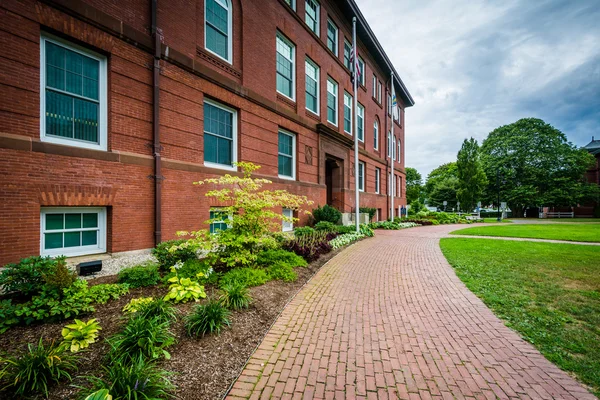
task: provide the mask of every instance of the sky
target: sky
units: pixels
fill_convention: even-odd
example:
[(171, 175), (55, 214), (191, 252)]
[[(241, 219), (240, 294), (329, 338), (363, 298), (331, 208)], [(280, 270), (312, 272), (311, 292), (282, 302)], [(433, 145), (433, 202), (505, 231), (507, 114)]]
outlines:
[(494, 128), (528, 117), (540, 118), (562, 131), (574, 145), (583, 146), (590, 142), (593, 135), (600, 140), (600, 0), (574, 0), (558, 1), (524, 0), (481, 1), (471, 0), (356, 0), (362, 12), (417, 104), (405, 111), (405, 152), (406, 166), (416, 168), (425, 179), (430, 171), (443, 163), (454, 161), (464, 139), (472, 136), (481, 143)]

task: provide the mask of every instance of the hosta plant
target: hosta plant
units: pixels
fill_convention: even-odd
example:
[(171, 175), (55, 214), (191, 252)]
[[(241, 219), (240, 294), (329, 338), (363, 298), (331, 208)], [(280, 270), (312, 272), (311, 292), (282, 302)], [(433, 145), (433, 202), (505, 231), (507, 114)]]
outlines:
[(349, 233), (340, 235), (329, 242), (333, 249), (337, 249), (341, 247), (345, 246), (351, 243), (364, 237), (366, 236), (362, 233), (358, 233), (354, 232), (356, 233)]
[(95, 342), (99, 331), (101, 328), (94, 318), (86, 322), (76, 319), (75, 319), (73, 324), (66, 325), (62, 330), (63, 341), (62, 345), (73, 353), (75, 353), (84, 348), (87, 348), (91, 344)]
[(66, 352), (64, 347), (57, 345), (53, 342), (45, 346), (41, 337), (37, 345), (29, 344), (26, 352), (18, 356), (0, 357), (0, 381), (3, 385), (0, 389), (9, 391), (21, 398), (26, 398), (35, 395), (42, 394), (48, 398), (48, 390), (50, 386), (64, 379), (69, 381), (73, 380), (70, 373), (77, 369), (75, 356)]
[[(187, 302), (192, 300), (197, 301), (201, 298), (205, 298), (206, 294), (203, 286), (190, 278), (181, 278), (176, 275), (167, 281), (171, 283), (169, 287), (169, 292), (165, 295), (164, 300), (173, 301), (176, 303)], [(200, 278), (205, 274), (199, 273), (196, 276)]]
[(108, 389), (101, 389), (96, 391), (95, 391), (86, 396), (84, 400), (113, 400), (113, 396), (109, 393)]
[(132, 299), (129, 303), (125, 305), (122, 311), (126, 313), (136, 313), (146, 305), (153, 302), (154, 301), (153, 297), (144, 297), (140, 298), (136, 298)]

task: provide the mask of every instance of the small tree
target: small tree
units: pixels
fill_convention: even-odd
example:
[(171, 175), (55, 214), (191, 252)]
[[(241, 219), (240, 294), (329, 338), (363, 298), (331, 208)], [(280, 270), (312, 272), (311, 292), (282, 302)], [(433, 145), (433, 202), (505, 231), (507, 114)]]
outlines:
[(413, 201), (418, 200), (420, 201), (422, 196), (423, 188), (422, 176), (416, 169), (411, 167), (406, 167), (406, 197), (408, 204), (411, 204)]
[(214, 234), (205, 229), (193, 232), (179, 232), (178, 235), (192, 235), (191, 239), (173, 248), (192, 247), (211, 251), (208, 256), (216, 267), (223, 266), (228, 267), (253, 265), (257, 257), (257, 253), (263, 249), (275, 247), (277, 243), (270, 233), (280, 228), (282, 221), (292, 222), (298, 219), (284, 216), (278, 209), (287, 208), (298, 210), (304, 205), (311, 205), (312, 201), (308, 200), (306, 196), (300, 196), (289, 193), (285, 190), (262, 190), (263, 186), (272, 183), (270, 180), (252, 177), (253, 172), (261, 166), (248, 162), (240, 162), (235, 164), (241, 168), (243, 176), (233, 176), (229, 174), (216, 178), (211, 178), (193, 183), (199, 185), (206, 185), (211, 184), (219, 188), (208, 191), (205, 195), (226, 206), (219, 207), (219, 214), (205, 223), (226, 223), (228, 227)]
[(471, 212), (475, 207), (477, 202), (481, 197), (488, 182), (479, 153), (479, 146), (476, 140), (472, 138), (469, 140), (465, 139), (459, 152), (457, 158), (457, 165), (458, 185), (457, 196), (464, 210)]

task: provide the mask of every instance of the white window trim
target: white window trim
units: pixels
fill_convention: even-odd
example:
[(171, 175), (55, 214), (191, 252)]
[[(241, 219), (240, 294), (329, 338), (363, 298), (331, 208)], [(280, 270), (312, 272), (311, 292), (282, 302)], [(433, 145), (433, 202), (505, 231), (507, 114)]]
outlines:
[(391, 136), (391, 132), (388, 132), (387, 139), (387, 157), (390, 158), (391, 158), (392, 151), (391, 147), (392, 145)]
[(343, 65), (347, 68), (351, 68), (351, 65), (347, 66), (345, 63), (345, 51), (346, 45), (347, 43), (350, 49), (349, 60), (349, 64), (351, 63), (350, 58), (350, 57), (352, 50), (352, 45), (345, 37), (344, 40), (344, 52), (342, 55), (342, 59)]
[[(365, 163), (361, 161), (359, 161), (359, 177), (357, 178), (360, 178), (359, 182), (359, 192), (365, 192)], [(362, 178), (360, 172), (362, 168)], [(361, 190), (360, 186), (362, 186), (362, 188)]]
[[(107, 151), (108, 136), (107, 129), (107, 58), (97, 53), (75, 44), (47, 33), (43, 33), (40, 38), (40, 141), (82, 148)], [(99, 103), (98, 118), (99, 127), (98, 130), (98, 144), (91, 143), (79, 140), (46, 135), (46, 59), (45, 46), (46, 42), (50, 42), (93, 59), (99, 61), (99, 90), (98, 105)]]
[(401, 141), (398, 137), (397, 144), (397, 154), (396, 161), (399, 163), (401, 163)]
[[(364, 110), (365, 112), (364, 106), (357, 102), (357, 125), (358, 123), (358, 118), (360, 115), (362, 123), (361, 124), (360, 128), (362, 129), (362, 140), (358, 134), (358, 124), (357, 127), (357, 132), (358, 140), (363, 143), (365, 142), (365, 123)], [(361, 112), (362, 109), (362, 114)]]
[[(68, 257), (95, 254), (106, 253), (106, 238), (107, 234), (106, 223), (106, 207), (42, 207), (40, 211), (40, 255), (45, 256), (57, 256), (64, 255)], [(61, 213), (98, 213), (98, 244), (90, 246), (82, 246), (71, 248), (49, 249), (45, 249), (45, 237), (44, 233), (52, 233), (53, 231), (45, 231), (46, 218), (46, 214)], [(79, 229), (74, 229), (71, 231), (82, 231), (83, 227)], [(59, 232), (68, 231), (64, 229)]]
[(366, 73), (366, 64), (362, 58), (363, 57), (358, 56), (359, 62), (359, 67), (361, 63), (362, 65), (362, 67), (360, 79), (360, 85), (365, 86), (366, 82), (366, 77), (365, 79)]
[(376, 119), (374, 122), (374, 149), (377, 150), (378, 150), (379, 142), (379, 129), (378, 122)]
[[(210, 212), (221, 212), (225, 210), (225, 208), (223, 207), (210, 207), (209, 210), (209, 220), (211, 219), (210, 216)], [(231, 214), (229, 214), (228, 213), (227, 218), (230, 222), (228, 223), (227, 224), (227, 229), (230, 229), (232, 226), (231, 222), (233, 218)], [(209, 234), (216, 234), (219, 232), (210, 232), (210, 228), (215, 222), (209, 224)]]
[[(287, 222), (289, 221), (282, 220), (282, 232), (290, 232), (294, 230), (294, 225), (293, 221)], [(285, 208), (282, 209), (282, 214), (287, 217), (293, 218), (293, 209)], [(286, 215), (286, 211), (290, 213), (290, 216)]]
[[(318, 116), (320, 115), (320, 67), (313, 61), (309, 58), (307, 57), (305, 61), (305, 75), (305, 79), (309, 79), (306, 76), (307, 76), (306, 71), (306, 63), (311, 64), (316, 71), (316, 86), (317, 90), (316, 97), (316, 111), (314, 111), (310, 109), (306, 106), (306, 100), (305, 103), (305, 108), (312, 113)], [(305, 90), (305, 95), (306, 93), (306, 88)]]
[[(292, 56), (291, 60), (292, 66), (292, 97), (285, 94), (276, 89), (278, 93), (287, 98), (295, 102), (296, 100), (296, 61), (295, 63), (296, 55), (296, 49), (295, 45), (280, 32), (278, 31), (276, 35), (276, 41), (277, 37), (291, 47)], [(277, 42), (276, 44), (276, 53), (277, 51)], [(277, 70), (276, 73), (277, 76)]]
[(375, 170), (375, 193), (378, 194), (380, 193), (380, 178), (381, 172), (380, 168), (376, 167)]
[(394, 135), (392, 138), (392, 161), (396, 161), (396, 138)]
[(296, 10), (296, 1), (294, 0), (290, 0), (289, 4), (288, 4), (295, 12)]
[[(329, 24), (331, 24), (335, 29), (335, 47), (333, 52), (336, 57), (338, 56), (339, 50), (339, 29), (335, 23), (329, 18), (328, 17), (328, 21), (327, 34), (329, 31)], [(328, 34), (327, 37), (328, 39)]]
[(380, 105), (382, 101), (382, 85), (380, 81), (378, 79), (377, 94), (377, 100)]
[(373, 84), (372, 93), (372, 97), (376, 99), (377, 97), (377, 79), (376, 75), (373, 75)]
[[(353, 98), (348, 92), (344, 91), (344, 113), (343, 117), (344, 123), (344, 132), (349, 134), (352, 135), (353, 125), (353, 115), (352, 111), (353, 105)], [(346, 98), (350, 98), (350, 104), (348, 108), (350, 109), (350, 131), (346, 131), (345, 126), (345, 110), (347, 106), (346, 105)]]
[[(231, 171), (238, 171), (237, 167), (235, 164), (238, 160), (238, 134), (237, 111), (235, 109), (205, 98), (204, 102), (221, 109), (232, 113), (232, 140), (232, 164), (233, 165), (229, 166), (222, 164), (204, 161), (204, 165), (211, 168), (226, 170)], [(204, 115), (203, 118), (203, 138), (205, 133), (204, 120)]]
[(233, 64), (232, 38), (232, 27), (233, 23), (232, 16), (232, 9), (233, 5), (231, 0), (229, 1), (229, 5), (224, 4), (221, 0), (214, 0), (228, 10), (228, 30), (227, 34), (228, 46), (228, 58), (225, 58), (215, 52), (214, 52), (207, 47), (207, 31), (206, 27), (208, 22), (206, 18), (207, 12), (206, 8), (207, 6), (207, 1), (204, 2), (204, 47), (206, 51), (230, 64)]
[[(279, 173), (278, 176), (279, 178), (287, 180), (296, 180), (296, 159), (297, 161), (296, 152), (296, 135), (282, 129), (278, 129), (278, 135), (279, 137), (279, 133), (292, 137), (292, 176), (280, 175)], [(279, 155), (279, 150), (278, 152), (278, 157)]]
[(305, 0), (305, 25), (306, 23), (307, 8), (306, 3), (309, 1), (314, 2), (317, 6), (315, 11), (316, 13), (315, 19), (316, 25), (314, 32), (311, 27), (307, 24), (310, 30), (318, 36), (320, 37), (320, 5), (319, 1), (315, 0)]
[(335, 111), (336, 121), (330, 121), (328, 112), (327, 113), (327, 121), (337, 127), (338, 127), (339, 115), (339, 109), (338, 98), (339, 88), (337, 82), (333, 80), (334, 79), (328, 77), (328, 82), (331, 82), (333, 86), (335, 92), (333, 93), (330, 92), (328, 86), (327, 89), (327, 94), (331, 93), (335, 98)]

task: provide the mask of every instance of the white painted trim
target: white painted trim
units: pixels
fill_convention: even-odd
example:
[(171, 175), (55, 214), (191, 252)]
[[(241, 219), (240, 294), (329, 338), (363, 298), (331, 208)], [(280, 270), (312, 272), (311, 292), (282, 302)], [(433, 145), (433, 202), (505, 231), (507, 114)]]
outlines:
[[(47, 33), (42, 33), (40, 39), (40, 141), (76, 147), (98, 150), (107, 151), (108, 146), (107, 121), (107, 57), (70, 42), (63, 39)], [(99, 125), (98, 130), (98, 144), (88, 142), (76, 139), (72, 139), (46, 135), (46, 56), (45, 47), (46, 42), (52, 43), (85, 56), (99, 61), (99, 65), (98, 120)], [(73, 95), (76, 98), (81, 96)]]
[[(232, 165), (230, 166), (222, 164), (204, 161), (204, 165), (211, 168), (221, 169), (226, 170), (233, 171), (237, 171), (235, 164), (238, 160), (238, 129), (237, 114), (237, 110), (214, 101), (205, 98), (204, 102), (228, 112), (232, 113), (232, 128), (233, 132), (232, 139)], [(205, 126), (203, 126), (203, 140), (204, 138)], [(205, 117), (203, 114), (203, 125)], [(204, 153), (204, 146), (203, 151)]]
[[(320, 37), (320, 5), (319, 1), (315, 0), (305, 0), (305, 17), (304, 21), (305, 23), (313, 33)], [(307, 14), (307, 10), (308, 8), (306, 3), (309, 1), (314, 2), (317, 6), (315, 11), (316, 15), (315, 16), (315, 20), (316, 26), (314, 32), (313, 30), (306, 22)]]
[(377, 150), (379, 149), (379, 125), (377, 120), (374, 120), (374, 143), (374, 149)]
[[(282, 179), (291, 180), (296, 180), (296, 164), (297, 160), (296, 153), (296, 135), (290, 132), (286, 131), (282, 129), (278, 129), (278, 135), (279, 137), (279, 133), (292, 137), (292, 176), (280, 175), (278, 173), (278, 177)], [(279, 155), (279, 150), (278, 152), (278, 157)]]
[[(107, 220), (106, 207), (41, 207), (40, 212), (40, 254), (43, 256), (57, 256), (64, 255), (70, 257), (93, 254), (106, 253)], [(98, 244), (93, 246), (82, 246), (70, 248), (51, 249), (45, 250), (45, 238), (44, 233), (53, 233), (51, 232), (46, 232), (45, 227), (46, 220), (45, 217), (48, 214), (59, 213), (57, 214), (74, 213), (86, 213), (98, 213)], [(72, 231), (82, 232), (83, 228), (79, 229), (67, 230), (66, 229), (58, 230), (55, 233)]]
[[(289, 222), (284, 220), (282, 220), (282, 232), (290, 232), (294, 230), (294, 226), (293, 222)], [(287, 217), (292, 218), (293, 218), (293, 210), (288, 208), (283, 208), (282, 210), (282, 214)], [(290, 216), (286, 215), (286, 211), (290, 211)]]
[[(328, 112), (326, 117), (328, 122), (332, 124), (337, 127), (338, 126), (339, 116), (339, 96), (338, 98), (339, 88), (338, 83), (330, 77), (328, 77), (327, 81), (332, 83), (335, 91), (335, 93), (332, 93), (329, 91), (329, 87), (327, 84), (327, 91), (328, 95), (330, 92), (335, 98), (335, 113), (336, 121), (330, 121), (329, 118)], [(326, 106), (327, 112), (328, 110), (328, 104), (326, 104), (327, 108)]]
[(380, 193), (380, 189), (381, 169), (377, 167), (375, 167), (375, 184), (376, 182), (375, 189), (375, 193), (378, 194)]
[[(331, 24), (335, 29), (335, 47), (333, 52), (336, 57), (338, 57), (339, 51), (339, 29), (337, 25), (330, 19), (332, 18), (328, 18), (327, 23), (328, 21), (327, 31), (327, 35), (329, 31), (329, 24)], [(326, 37), (327, 41), (328, 39), (328, 34)]]
[[(357, 126), (357, 137), (358, 135), (358, 128), (362, 129), (362, 140), (359, 136), (358, 140), (363, 143), (365, 142), (365, 116), (364, 118), (365, 111), (364, 106), (361, 105), (363, 104), (358, 103), (357, 107), (357, 111), (356, 116), (357, 114), (357, 122), (356, 120)], [(360, 115), (362, 121), (361, 125), (358, 125), (358, 120), (359, 116), (361, 109), (362, 111), (362, 115)]]
[(222, 0), (215, 0), (215, 2), (220, 4), (223, 8), (227, 8), (228, 14), (228, 30), (227, 34), (228, 46), (228, 58), (225, 58), (215, 52), (211, 50), (207, 47), (207, 31), (206, 27), (208, 22), (206, 18), (207, 12), (206, 8), (207, 4), (207, 1), (204, 2), (204, 47), (206, 51), (212, 54), (228, 63), (232, 65), (233, 63), (232, 37), (232, 29), (233, 21), (232, 10), (233, 6), (232, 1), (229, 1), (229, 5), (225, 5)]
[(317, 89), (316, 98), (316, 111), (309, 109), (306, 105), (306, 88), (305, 91), (305, 108), (310, 112), (320, 117), (320, 67), (313, 61), (308, 57), (305, 60), (305, 79), (307, 79), (306, 67), (306, 63), (311, 64), (314, 69), (315, 67), (316, 73), (316, 85)]
[[(353, 122), (353, 116), (352, 109), (353, 97), (346, 91), (344, 91), (344, 112), (343, 116), (344, 128), (344, 132), (352, 136)], [(350, 131), (345, 130), (345, 109), (347, 108), (346, 103), (346, 99), (349, 98), (350, 103), (348, 107), (350, 110)]]
[(362, 185), (362, 189), (360, 188), (359, 187), (359, 192), (365, 192), (365, 184), (366, 180), (365, 179), (366, 169), (366, 165), (364, 162), (360, 161), (359, 164), (359, 177), (356, 178), (360, 178), (360, 170), (362, 166), (362, 179), (359, 180), (360, 184)]
[[(291, 49), (291, 61), (288, 57), (288, 59), (292, 64), (292, 97), (285, 94), (276, 89), (277, 93), (278, 93), (287, 98), (295, 102), (296, 100), (296, 46), (279, 31), (277, 31), (276, 38), (276, 54), (277, 52), (277, 39), (281, 40), (288, 45)], [(277, 76), (277, 70), (276, 73)]]

